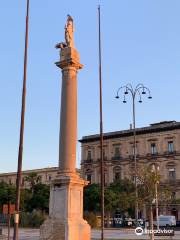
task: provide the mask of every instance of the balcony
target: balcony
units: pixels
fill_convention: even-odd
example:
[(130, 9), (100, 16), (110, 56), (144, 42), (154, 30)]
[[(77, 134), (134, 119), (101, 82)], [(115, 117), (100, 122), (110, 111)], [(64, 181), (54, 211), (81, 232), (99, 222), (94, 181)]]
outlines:
[[(129, 159), (134, 160), (134, 154), (130, 154), (132, 155), (129, 155)], [(136, 154), (136, 159), (137, 159), (141, 156), (139, 154)]]
[(85, 159), (87, 160), (83, 160), (82, 163), (83, 164), (91, 164), (93, 161), (93, 159)]
[(116, 161), (118, 161), (122, 159), (122, 157), (120, 156), (113, 156), (111, 159), (111, 160)]
[(172, 186), (176, 185), (179, 185), (180, 181), (180, 180), (179, 180), (175, 178), (168, 178), (170, 179), (166, 179), (166, 180), (162, 182), (169, 185), (174, 185)]
[(148, 153), (146, 156), (150, 158), (155, 158), (159, 155), (157, 151), (156, 153)]
[[(104, 161), (108, 161), (107, 157), (105, 155), (103, 158)], [(101, 158), (98, 158), (97, 160), (98, 162), (101, 161)]]
[(168, 179), (169, 183), (176, 183), (176, 178), (171, 177)]
[(177, 154), (177, 152), (175, 151), (165, 151), (164, 154), (165, 155), (171, 156)]

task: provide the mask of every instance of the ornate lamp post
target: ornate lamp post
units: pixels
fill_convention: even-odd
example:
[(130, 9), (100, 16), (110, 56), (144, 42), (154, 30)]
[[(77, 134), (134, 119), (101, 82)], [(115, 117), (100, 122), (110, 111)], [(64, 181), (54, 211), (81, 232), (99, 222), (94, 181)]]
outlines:
[(144, 95), (148, 94), (148, 99), (152, 99), (151, 94), (149, 88), (140, 83), (134, 89), (132, 85), (128, 83), (127, 85), (120, 87), (117, 91), (117, 93), (116, 98), (119, 99), (119, 92), (122, 90), (124, 90), (124, 94), (123, 103), (126, 103), (126, 95), (130, 94), (131, 98), (132, 96), (133, 112), (133, 134), (134, 138), (133, 151), (134, 160), (135, 170), (135, 193), (136, 197), (135, 212), (136, 225), (138, 225), (138, 211), (139, 213), (138, 206), (138, 198), (137, 179), (137, 160), (136, 141), (136, 124), (135, 111), (136, 95), (139, 99), (138, 102), (141, 103), (142, 103), (142, 95)]

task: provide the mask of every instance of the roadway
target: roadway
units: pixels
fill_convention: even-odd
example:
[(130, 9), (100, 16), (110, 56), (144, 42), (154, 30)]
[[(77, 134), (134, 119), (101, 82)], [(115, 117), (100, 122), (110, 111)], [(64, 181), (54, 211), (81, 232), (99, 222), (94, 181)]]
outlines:
[[(105, 239), (113, 239), (133, 240), (137, 239), (141, 240), (150, 239), (149, 236), (145, 235), (141, 236), (136, 236), (136, 235), (133, 229), (106, 229), (105, 232)], [(19, 232), (20, 240), (39, 240), (39, 229), (20, 229)], [(101, 234), (100, 230), (93, 229), (91, 232), (91, 239), (93, 240), (100, 239)], [(170, 239), (176, 240), (180, 240), (180, 231), (176, 231), (175, 234), (175, 236), (171, 238), (169, 237), (156, 237), (155, 239), (161, 240)], [(7, 228), (3, 229), (3, 234), (7, 236)], [(11, 238), (12, 240), (13, 229), (11, 229)]]

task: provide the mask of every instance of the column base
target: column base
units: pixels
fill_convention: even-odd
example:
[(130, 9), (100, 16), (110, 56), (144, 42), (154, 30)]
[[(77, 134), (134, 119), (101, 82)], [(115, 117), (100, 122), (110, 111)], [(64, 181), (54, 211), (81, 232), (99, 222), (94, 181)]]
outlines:
[(54, 219), (48, 218), (41, 227), (40, 230), (40, 240), (90, 240), (90, 227), (86, 221), (84, 220), (83, 219), (80, 223), (79, 220), (77, 223), (76, 219), (66, 222), (62, 221), (58, 219)]
[(87, 183), (86, 181), (80, 178), (78, 174), (74, 173), (70, 173), (60, 172), (56, 178), (51, 185), (50, 196), (49, 213), (49, 217), (40, 228), (40, 240), (90, 240), (90, 227), (87, 222), (83, 218), (83, 188)]

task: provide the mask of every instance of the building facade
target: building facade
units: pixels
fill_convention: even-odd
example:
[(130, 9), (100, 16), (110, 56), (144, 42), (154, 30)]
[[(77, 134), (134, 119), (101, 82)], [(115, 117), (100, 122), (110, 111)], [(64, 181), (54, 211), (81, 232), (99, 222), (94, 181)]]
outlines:
[[(59, 171), (59, 167), (48, 167), (46, 168), (36, 169), (26, 170), (22, 171), (22, 176), (21, 187), (24, 188), (29, 188), (29, 183), (25, 181), (25, 177), (31, 174), (32, 173), (36, 173), (38, 177), (39, 175), (40, 177), (40, 181), (42, 184), (46, 184), (49, 185), (53, 179), (57, 176)], [(17, 174), (16, 172), (9, 172), (7, 173), (0, 173), (0, 182), (5, 182), (9, 184), (16, 184), (16, 180)], [(76, 169), (77, 173), (80, 174), (80, 170), (78, 169)]]
[[(145, 165), (147, 166), (154, 165), (158, 166), (161, 177), (161, 184), (166, 184), (171, 186), (172, 194), (174, 198), (180, 198), (180, 122), (172, 121), (166, 121), (152, 124), (150, 126), (136, 129), (136, 147), (137, 163), (139, 167)], [(131, 179), (135, 176), (134, 169), (134, 150), (133, 129), (126, 130), (106, 133), (104, 135), (104, 142), (103, 151), (105, 167), (105, 183), (108, 185), (116, 179), (123, 179), (127, 178)], [(100, 144), (99, 135), (91, 135), (89, 136), (85, 136), (80, 140), (82, 149), (81, 156), (81, 173), (84, 178), (92, 183), (100, 183)]]
[[(25, 181), (25, 177), (32, 173), (37, 173), (37, 175), (41, 177), (41, 183), (46, 184), (50, 184), (51, 180), (53, 180), (58, 173), (58, 167), (49, 167), (47, 168), (37, 169), (22, 171), (22, 178), (21, 187), (26, 188), (30, 187), (29, 186), (28, 182)], [(7, 173), (1, 173), (0, 176), (0, 182), (5, 182), (9, 184), (16, 184), (16, 177), (17, 173), (15, 172), (11, 172)]]

